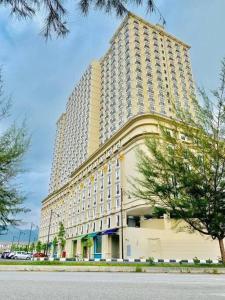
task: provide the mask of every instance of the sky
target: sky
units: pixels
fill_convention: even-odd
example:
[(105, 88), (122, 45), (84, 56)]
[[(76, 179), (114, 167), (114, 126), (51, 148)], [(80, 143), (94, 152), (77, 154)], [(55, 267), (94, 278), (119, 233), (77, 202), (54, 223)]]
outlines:
[[(108, 48), (110, 39), (122, 20), (114, 15), (108, 15), (98, 11), (93, 11), (85, 18), (76, 8), (76, 0), (68, 4), (70, 33), (65, 39), (54, 38), (46, 42), (41, 35), (42, 19), (40, 15), (36, 19), (25, 21), (19, 21), (11, 17), (7, 9), (0, 7), (0, 60), (6, 93), (12, 97), (13, 106), (11, 114), (11, 119), (15, 120), (18, 124), (26, 118), (27, 126), (32, 138), (31, 145), (23, 163), (28, 171), (18, 178), (21, 188), (27, 196), (25, 205), (32, 210), (24, 217), (25, 226), (29, 227), (29, 221), (39, 225), (41, 201), (47, 196), (51, 167), (56, 126), (56, 121), (65, 108), (67, 100), (75, 85), (92, 60), (100, 58)], [(198, 86), (203, 86), (208, 90), (215, 89), (218, 85), (218, 76), (221, 60), (225, 55), (225, 20), (224, 16), (225, 6), (225, 0), (154, 0), (166, 21), (166, 30), (190, 45), (191, 45), (191, 58), (194, 77)], [(133, 7), (129, 7), (132, 12), (153, 23), (159, 22), (159, 16), (155, 14), (147, 14), (144, 8)]]

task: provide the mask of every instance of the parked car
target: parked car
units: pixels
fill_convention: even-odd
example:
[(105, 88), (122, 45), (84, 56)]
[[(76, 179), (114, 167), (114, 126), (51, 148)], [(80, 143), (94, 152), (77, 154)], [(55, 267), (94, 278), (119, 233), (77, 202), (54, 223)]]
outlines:
[(32, 257), (33, 256), (29, 253), (22, 251), (16, 251), (15, 253), (14, 251), (13, 259), (19, 259), (30, 260)]
[(11, 259), (14, 258), (15, 252), (11, 252), (7, 255), (7, 259)]
[(39, 252), (35, 253), (33, 255), (34, 258), (47, 257), (48, 257), (46, 254)]
[(5, 251), (1, 254), (1, 258), (6, 259), (8, 255), (10, 252), (11, 251)]

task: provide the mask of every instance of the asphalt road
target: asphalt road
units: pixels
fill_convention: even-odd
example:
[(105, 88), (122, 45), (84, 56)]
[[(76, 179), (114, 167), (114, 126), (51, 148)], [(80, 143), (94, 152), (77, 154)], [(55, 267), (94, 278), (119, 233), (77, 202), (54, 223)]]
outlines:
[(91, 299), (96, 300), (121, 300), (147, 299), (150, 300), (163, 299), (178, 300), (188, 300), (186, 299), (197, 300), (221, 300), (225, 299), (225, 275), (194, 275), (154, 274), (132, 273), (94, 273), (50, 272), (0, 272), (0, 300), (15, 300), (57, 300), (72, 299), (87, 300)]

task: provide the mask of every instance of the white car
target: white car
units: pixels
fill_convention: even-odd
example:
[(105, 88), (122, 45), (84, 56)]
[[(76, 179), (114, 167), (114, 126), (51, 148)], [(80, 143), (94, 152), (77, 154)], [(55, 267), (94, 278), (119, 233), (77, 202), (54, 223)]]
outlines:
[(32, 255), (23, 251), (18, 251), (14, 252), (14, 254), (13, 259), (17, 259), (30, 260), (32, 257)]

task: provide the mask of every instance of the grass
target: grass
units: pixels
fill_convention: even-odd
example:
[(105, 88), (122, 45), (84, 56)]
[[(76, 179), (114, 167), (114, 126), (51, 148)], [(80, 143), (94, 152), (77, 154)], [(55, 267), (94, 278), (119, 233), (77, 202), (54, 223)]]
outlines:
[(225, 267), (225, 264), (193, 264), (181, 263), (183, 264), (175, 263), (157, 263), (153, 264), (145, 263), (131, 263), (125, 262), (127, 263), (111, 262), (74, 262), (66, 261), (68, 262), (54, 261), (14, 261), (8, 260), (10, 261), (0, 261), (0, 265), (32, 265), (63, 266), (97, 266), (104, 267), (111, 266), (136, 267), (137, 273), (140, 267), (167, 267), (172, 268), (170, 267), (183, 268), (185, 267), (190, 268), (221, 268)]

